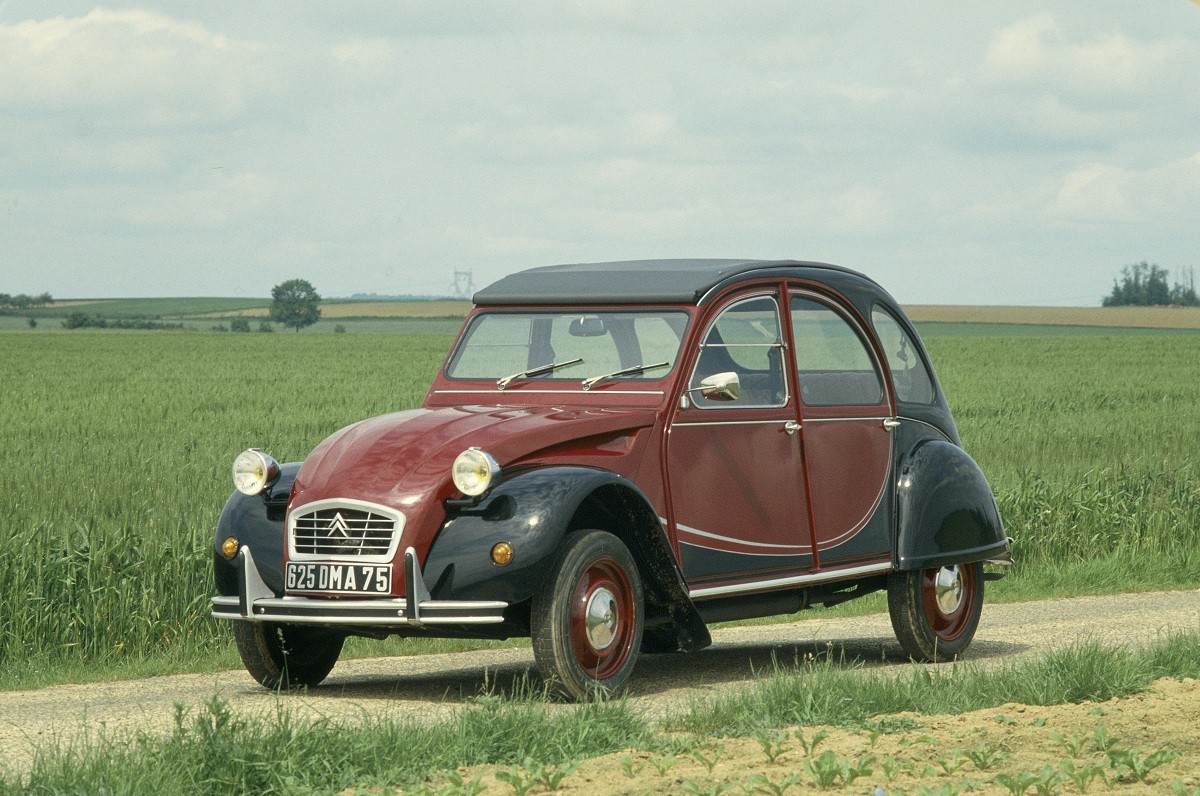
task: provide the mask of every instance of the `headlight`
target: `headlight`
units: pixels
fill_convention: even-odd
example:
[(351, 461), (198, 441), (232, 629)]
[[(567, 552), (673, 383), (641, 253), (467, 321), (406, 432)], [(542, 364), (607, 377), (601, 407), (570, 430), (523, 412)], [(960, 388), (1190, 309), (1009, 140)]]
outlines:
[(233, 464), (232, 473), (235, 486), (239, 491), (247, 495), (255, 495), (261, 493), (268, 485), (278, 478), (280, 471), (280, 466), (273, 458), (259, 450), (253, 448), (245, 451), (236, 458)]
[(452, 467), (452, 479), (454, 484), (463, 494), (473, 497), (483, 494), (491, 485), (493, 479), (501, 468), (493, 457), (478, 448), (469, 448), (461, 453), (455, 460)]

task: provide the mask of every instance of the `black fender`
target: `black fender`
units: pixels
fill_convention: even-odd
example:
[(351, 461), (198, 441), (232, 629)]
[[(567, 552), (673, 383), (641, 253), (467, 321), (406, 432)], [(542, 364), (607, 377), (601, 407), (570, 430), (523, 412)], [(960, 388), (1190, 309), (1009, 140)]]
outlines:
[[(518, 472), (502, 481), (475, 505), (461, 508), (445, 523), (431, 547), (424, 565), (424, 578), (435, 600), (503, 600), (515, 605), (530, 600), (548, 576), (565, 535), (581, 527), (611, 531), (630, 549), (643, 582), (649, 622), (657, 618), (673, 628), (680, 649), (695, 650), (711, 644), (711, 638), (690, 597), (658, 516), (641, 490), (631, 481), (610, 471), (578, 466), (554, 466)], [(502, 541), (513, 545), (513, 560), (503, 567), (492, 563), (490, 552), (493, 546)]]
[(281, 464), (279, 478), (259, 495), (249, 496), (235, 490), (228, 499), (219, 517), (214, 540), (214, 577), (216, 589), (219, 595), (232, 596), (238, 595), (238, 575), (235, 563), (227, 559), (221, 551), (222, 543), (231, 536), (237, 539), (240, 545), (249, 545), (263, 581), (279, 596), (284, 593), (283, 563), (284, 523), (287, 505), (293, 483), (301, 462)]
[(902, 571), (996, 559), (1010, 559), (1009, 543), (990, 487), (980, 468), (963, 449), (946, 440), (928, 439), (918, 443), (899, 464), (896, 488), (897, 522), (896, 567)]

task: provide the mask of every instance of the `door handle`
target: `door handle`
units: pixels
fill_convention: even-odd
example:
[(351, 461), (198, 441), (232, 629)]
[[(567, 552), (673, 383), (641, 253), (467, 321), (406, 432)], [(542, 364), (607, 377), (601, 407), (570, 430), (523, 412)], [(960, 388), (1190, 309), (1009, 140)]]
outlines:
[(789, 421), (784, 424), (784, 429), (788, 435), (793, 435), (801, 429), (801, 423), (794, 421)]
[(900, 421), (897, 419), (893, 419), (889, 418), (883, 420), (882, 424), (884, 428), (889, 431), (893, 431), (901, 425)]

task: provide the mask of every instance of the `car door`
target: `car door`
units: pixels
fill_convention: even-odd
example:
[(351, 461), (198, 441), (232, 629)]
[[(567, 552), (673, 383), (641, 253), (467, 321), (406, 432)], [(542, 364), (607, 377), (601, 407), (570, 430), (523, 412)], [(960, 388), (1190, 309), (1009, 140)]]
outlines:
[(789, 293), (789, 314), (793, 344), (792, 359), (798, 385), (817, 564), (821, 569), (844, 564), (890, 560), (890, 486), (893, 404), (868, 334), (851, 313), (831, 298), (795, 288)]
[[(666, 441), (667, 470), (674, 530), (685, 577), (692, 588), (768, 579), (810, 569), (812, 562), (812, 544), (796, 403), (787, 373), (780, 289), (761, 288), (735, 296), (720, 305), (690, 356), (689, 392), (673, 410)], [(704, 378), (723, 373), (737, 373), (741, 391), (735, 400), (708, 399), (698, 390)]]

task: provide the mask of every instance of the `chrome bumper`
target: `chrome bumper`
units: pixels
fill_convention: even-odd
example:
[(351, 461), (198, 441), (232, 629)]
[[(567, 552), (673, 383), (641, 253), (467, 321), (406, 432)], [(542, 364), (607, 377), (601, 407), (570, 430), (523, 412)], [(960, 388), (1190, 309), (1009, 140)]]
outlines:
[(262, 579), (248, 546), (243, 545), (234, 561), (238, 569), (239, 595), (213, 597), (211, 615), (215, 618), (293, 624), (344, 625), (388, 627), (439, 625), (476, 625), (501, 623), (508, 604), (502, 601), (464, 601), (432, 600), (422, 579), (414, 550), (410, 547), (405, 553), (405, 577), (411, 601), (405, 598), (362, 599), (358, 598), (310, 598), (294, 596), (279, 597)]

